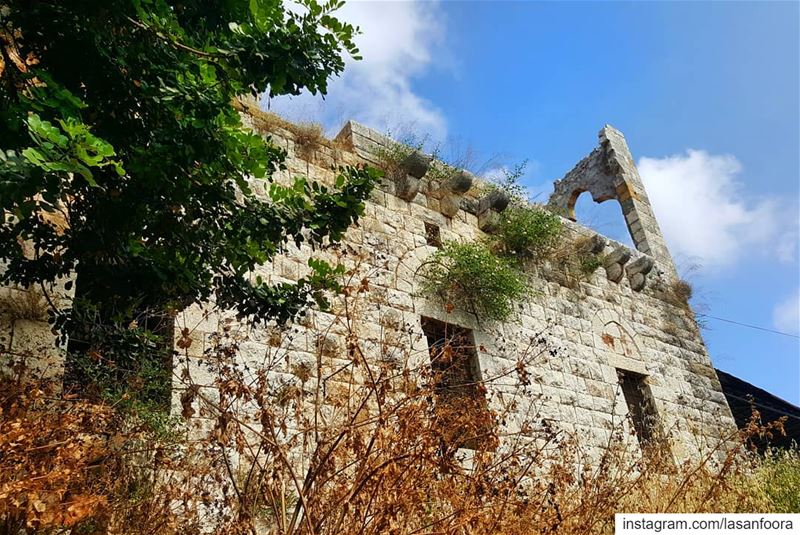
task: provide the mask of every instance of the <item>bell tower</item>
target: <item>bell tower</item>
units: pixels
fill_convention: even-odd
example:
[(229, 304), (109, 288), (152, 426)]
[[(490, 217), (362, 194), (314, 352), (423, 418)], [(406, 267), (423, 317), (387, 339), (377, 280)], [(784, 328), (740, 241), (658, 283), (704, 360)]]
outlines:
[(579, 195), (584, 192), (589, 192), (595, 202), (600, 203), (613, 199), (619, 202), (628, 229), (637, 250), (651, 257), (668, 274), (676, 276), (675, 266), (654, 214), (647, 194), (623, 134), (612, 126), (606, 124), (599, 133), (600, 144), (568, 173), (554, 184), (554, 192), (550, 198), (548, 205), (575, 222), (574, 208)]

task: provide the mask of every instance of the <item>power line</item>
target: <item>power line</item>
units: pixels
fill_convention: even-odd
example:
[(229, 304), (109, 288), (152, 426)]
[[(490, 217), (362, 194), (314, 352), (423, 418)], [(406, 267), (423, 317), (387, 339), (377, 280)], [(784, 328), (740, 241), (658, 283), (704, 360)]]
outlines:
[(741, 326), (754, 329), (772, 333), (794, 338), (800, 339), (799, 335), (789, 333), (758, 326), (718, 317), (707, 314), (701, 313), (696, 313), (696, 315)]

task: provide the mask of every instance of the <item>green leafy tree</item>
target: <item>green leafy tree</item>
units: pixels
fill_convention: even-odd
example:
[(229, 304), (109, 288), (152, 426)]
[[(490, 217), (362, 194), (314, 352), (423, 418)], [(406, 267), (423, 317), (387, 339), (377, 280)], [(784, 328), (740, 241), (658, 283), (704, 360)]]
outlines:
[[(376, 181), (376, 170), (342, 167), (334, 189), (299, 178), (289, 187), (272, 182), (271, 175), (284, 167), (284, 152), (243, 127), (233, 102), (239, 95), (325, 93), (328, 79), (344, 69), (343, 54), (359, 55), (352, 41), (357, 29), (332, 17), (343, 2), (302, 0), (289, 8), (280, 0), (206, 2), (202, 0), (0, 1), (0, 209), (6, 214), (0, 223), (0, 258), (6, 265), (0, 283), (43, 284), (77, 272), (76, 293), (89, 312), (63, 315), (59, 327), (92, 340), (94, 330), (74, 323), (87, 316), (103, 326), (127, 326), (144, 312), (173, 312), (210, 298), (253, 319), (286, 321), (333, 286), (334, 267), (312, 260), (313, 275), (294, 284), (269, 285), (248, 275), (293, 242), (316, 246), (337, 241), (363, 210), (363, 202)], [(268, 180), (269, 199), (255, 197), (250, 181)]]

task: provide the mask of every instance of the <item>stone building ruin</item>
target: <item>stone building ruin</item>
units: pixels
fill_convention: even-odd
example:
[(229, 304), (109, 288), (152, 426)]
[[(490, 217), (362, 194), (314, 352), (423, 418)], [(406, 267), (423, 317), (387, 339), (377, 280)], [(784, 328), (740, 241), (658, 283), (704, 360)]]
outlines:
[[(607, 441), (614, 425), (621, 424), (642, 442), (647, 440), (655, 425), (670, 430), (672, 452), (677, 460), (693, 454), (736, 427), (691, 309), (669, 293), (679, 278), (623, 134), (609, 125), (599, 132), (599, 146), (556, 183), (547, 207), (562, 215), (568, 231), (585, 237), (594, 253), (602, 254), (602, 265), (584, 279), (571, 284), (544, 272), (533, 277), (534, 290), (507, 322), (486, 322), (463, 310), (446, 310), (440, 302), (419, 296), (416, 272), (443, 241), (479, 239), (490, 231), (509, 200), (496, 192), (484, 193), (469, 173), (457, 172), (445, 180), (425, 179), (431, 161), (423, 156), (403, 173), (390, 173), (373, 193), (359, 224), (348, 231), (341, 247), (350, 263), (357, 257), (359, 269), (369, 274), (369, 290), (357, 317), (362, 341), (373, 346), (372, 356), (390, 361), (398, 355), (425, 360), (446, 329), (468, 340), (463, 373), (477, 382), (516, 365), (516, 352), (544, 333), (559, 350), (558, 355), (531, 364), (526, 371), (531, 380), (508, 425), (511, 430), (524, 433), (523, 421), (535, 403), (538, 417), (600, 449)], [(310, 144), (282, 122), (269, 127), (273, 142), (288, 152), (284, 180), (300, 174), (329, 184), (335, 176), (332, 165), (367, 163), (382, 167), (380, 153), (395, 142), (351, 120), (332, 141), (322, 140)], [(293, 364), (284, 371), (289, 382), (298, 363), (315, 363), (321, 354), (335, 362), (343, 352), (347, 341), (334, 312), (313, 310), (290, 326), (291, 336), (276, 342), (272, 326), (255, 331), (241, 344), (237, 359), (253, 366), (279, 348)], [(1, 349), (16, 356), (46, 355), (48, 373), (57, 375), (64, 366), (48, 325), (39, 317), (32, 316), (0, 322)], [(186, 335), (192, 340), (187, 350), (192, 374), (198, 382), (214, 382), (202, 365), (212, 336), (227, 316), (210, 307), (193, 307), (176, 317), (176, 339)], [(636, 249), (631, 249), (574, 222), (574, 205), (581, 192), (589, 192), (595, 202), (618, 201)], [(260, 268), (256, 274), (271, 282), (295, 281), (307, 273), (311, 252), (300, 247)], [(503, 393), (511, 392), (502, 382), (486, 384), (488, 404), (508, 402)], [(21, 290), (5, 288), (6, 298), (21, 300)], [(254, 126), (258, 119), (244, 114), (245, 123)], [(338, 261), (333, 252), (314, 253)]]

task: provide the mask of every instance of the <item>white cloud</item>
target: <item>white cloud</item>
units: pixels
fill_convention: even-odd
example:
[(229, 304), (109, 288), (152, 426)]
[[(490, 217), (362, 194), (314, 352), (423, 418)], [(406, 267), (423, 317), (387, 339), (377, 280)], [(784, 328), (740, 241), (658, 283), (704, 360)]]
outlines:
[(350, 1), (335, 16), (360, 27), (362, 34), (355, 39), (363, 57), (362, 61), (347, 60), (343, 75), (339, 78), (331, 80), (325, 99), (305, 94), (298, 97), (282, 97), (263, 104), (293, 120), (317, 120), (329, 127), (337, 127), (350, 118), (379, 130), (384, 130), (413, 127), (415, 131), (427, 133), (435, 139), (444, 139), (446, 135), (446, 122), (440, 110), (414, 92), (411, 81), (432, 67), (443, 57), (438, 49), (443, 41), (445, 23), (443, 14), (436, 2), (406, 2)]
[(775, 307), (773, 313), (773, 321), (776, 329), (786, 332), (796, 334), (800, 333), (800, 288), (795, 293)]
[(732, 155), (712, 155), (702, 150), (689, 150), (685, 153), (658, 159), (645, 157), (639, 160), (639, 170), (660, 225), (673, 254), (696, 259), (706, 267), (729, 266), (741, 258), (763, 253), (771, 254), (780, 261), (792, 261), (795, 256), (797, 225), (796, 216), (792, 220), (788, 214), (796, 212), (796, 207), (790, 210), (775, 198), (748, 198), (738, 177), (742, 169), (740, 162)]
[(779, 236), (775, 248), (776, 254), (779, 261), (783, 263), (791, 263), (795, 261), (797, 252), (798, 244), (800, 241), (800, 227), (788, 230)]

